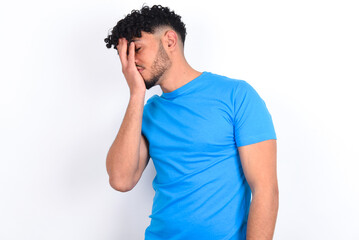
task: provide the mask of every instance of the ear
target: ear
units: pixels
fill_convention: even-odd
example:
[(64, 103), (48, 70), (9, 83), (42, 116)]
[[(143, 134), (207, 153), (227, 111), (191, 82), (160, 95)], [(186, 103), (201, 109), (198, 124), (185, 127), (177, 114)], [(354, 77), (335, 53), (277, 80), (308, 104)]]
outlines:
[(177, 33), (173, 30), (169, 30), (165, 32), (163, 41), (164, 45), (164, 47), (168, 49), (169, 51), (173, 51), (177, 47), (178, 41), (178, 37)]

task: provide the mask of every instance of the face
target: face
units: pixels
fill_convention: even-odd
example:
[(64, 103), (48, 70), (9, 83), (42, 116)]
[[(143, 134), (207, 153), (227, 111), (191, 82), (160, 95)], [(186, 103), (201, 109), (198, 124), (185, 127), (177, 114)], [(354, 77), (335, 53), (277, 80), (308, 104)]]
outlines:
[(157, 39), (155, 35), (143, 32), (142, 33), (142, 38), (134, 38), (135, 46), (135, 64), (144, 80), (147, 89), (149, 89), (158, 83), (161, 78), (169, 68), (171, 66), (171, 62), (163, 46), (161, 40)]

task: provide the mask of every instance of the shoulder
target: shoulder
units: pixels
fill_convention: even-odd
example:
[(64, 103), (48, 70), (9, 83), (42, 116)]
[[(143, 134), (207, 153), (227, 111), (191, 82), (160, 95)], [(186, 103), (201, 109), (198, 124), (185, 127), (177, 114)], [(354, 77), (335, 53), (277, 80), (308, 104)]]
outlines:
[(151, 103), (156, 100), (159, 96), (156, 94), (152, 96), (146, 101), (146, 105)]
[(231, 77), (214, 73), (210, 72), (207, 72), (207, 76), (208, 78), (215, 87), (218, 87), (222, 89), (232, 90), (231, 92), (234, 94), (240, 94), (245, 92), (254, 90), (254, 88), (245, 80), (238, 78)]
[(159, 96), (156, 94), (154, 95), (149, 98), (148, 99), (144, 105), (144, 109), (143, 110), (145, 115), (148, 112), (146, 111), (150, 111), (154, 109), (156, 105), (156, 103), (158, 100)]

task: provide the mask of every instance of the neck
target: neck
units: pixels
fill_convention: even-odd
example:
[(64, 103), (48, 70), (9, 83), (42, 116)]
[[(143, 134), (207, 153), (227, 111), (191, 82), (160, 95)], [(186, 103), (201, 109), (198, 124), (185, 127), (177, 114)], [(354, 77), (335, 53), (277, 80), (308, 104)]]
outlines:
[(190, 66), (185, 59), (180, 60), (182, 61), (172, 62), (171, 66), (162, 77), (160, 81), (159, 80), (159, 84), (163, 92), (166, 93), (171, 92), (191, 81), (200, 75), (201, 75), (201, 72), (197, 71)]

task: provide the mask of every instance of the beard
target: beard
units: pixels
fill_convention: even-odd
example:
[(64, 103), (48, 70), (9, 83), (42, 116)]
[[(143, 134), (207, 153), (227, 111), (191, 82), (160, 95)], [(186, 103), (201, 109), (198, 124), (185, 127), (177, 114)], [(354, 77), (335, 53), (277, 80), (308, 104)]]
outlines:
[(159, 48), (157, 52), (156, 57), (151, 67), (151, 75), (150, 79), (146, 81), (144, 78), (144, 81), (147, 90), (154, 86), (161, 78), (171, 65), (171, 62), (165, 50), (162, 45), (162, 43), (160, 40)]

